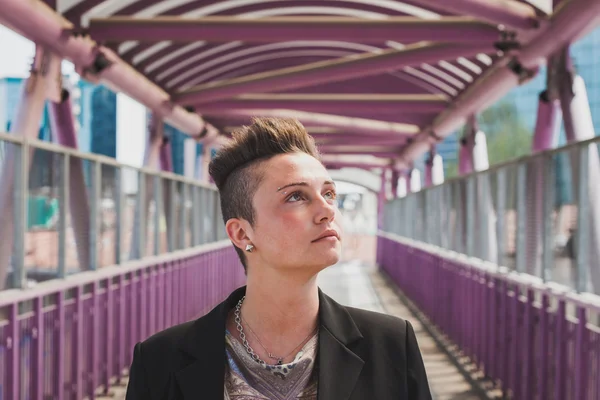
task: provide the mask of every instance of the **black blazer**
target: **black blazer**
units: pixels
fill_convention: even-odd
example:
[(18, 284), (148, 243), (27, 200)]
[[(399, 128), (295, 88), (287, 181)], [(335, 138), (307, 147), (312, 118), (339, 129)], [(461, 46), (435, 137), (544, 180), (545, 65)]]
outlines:
[[(392, 316), (343, 306), (339, 304), (319, 290), (319, 314), (320, 322), (318, 356), (319, 379), (318, 384), (318, 400), (431, 400), (431, 395), (422, 359), (413, 329), (409, 322)], [(224, 395), (225, 355), (225, 326), (228, 313), (245, 293), (245, 286), (233, 292), (226, 300), (200, 319), (169, 328), (136, 345), (130, 372), (126, 400), (222, 400)]]

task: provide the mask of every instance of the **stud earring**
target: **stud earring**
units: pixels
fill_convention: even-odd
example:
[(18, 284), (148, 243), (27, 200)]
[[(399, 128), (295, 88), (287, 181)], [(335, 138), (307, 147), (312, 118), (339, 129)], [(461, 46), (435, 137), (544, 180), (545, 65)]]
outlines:
[(253, 245), (249, 244), (248, 244), (245, 249), (246, 251), (251, 253), (253, 251), (254, 247)]

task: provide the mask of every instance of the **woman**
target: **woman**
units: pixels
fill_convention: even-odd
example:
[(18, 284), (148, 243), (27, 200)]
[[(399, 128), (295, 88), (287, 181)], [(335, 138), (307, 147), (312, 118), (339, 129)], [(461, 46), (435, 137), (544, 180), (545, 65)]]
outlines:
[(248, 285), (235, 291), (223, 302), (204, 317), (166, 330), (135, 346), (126, 400), (272, 399), (351, 400), (420, 400), (431, 399), (426, 375), (414, 332), (409, 322), (390, 316), (341, 306), (319, 290), (316, 279), (322, 269), (339, 262), (342, 236), (340, 214), (336, 206), (336, 187), (318, 157), (314, 142), (299, 122), (293, 120), (257, 119), (252, 125), (236, 133), (232, 141), (220, 151), (210, 165), (209, 170), (220, 192), (222, 212), (228, 234), (246, 271)]

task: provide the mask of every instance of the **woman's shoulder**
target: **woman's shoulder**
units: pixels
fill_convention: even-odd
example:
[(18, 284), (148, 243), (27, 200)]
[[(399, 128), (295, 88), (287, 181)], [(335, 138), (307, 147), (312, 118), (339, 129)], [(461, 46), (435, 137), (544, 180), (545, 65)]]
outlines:
[(191, 327), (196, 321), (190, 321), (175, 325), (154, 334), (142, 341), (141, 345), (146, 353), (151, 352), (162, 352), (175, 349), (185, 336)]
[(403, 341), (410, 324), (407, 320), (392, 315), (351, 307), (345, 307), (360, 331), (363, 337), (382, 338), (391, 338)]

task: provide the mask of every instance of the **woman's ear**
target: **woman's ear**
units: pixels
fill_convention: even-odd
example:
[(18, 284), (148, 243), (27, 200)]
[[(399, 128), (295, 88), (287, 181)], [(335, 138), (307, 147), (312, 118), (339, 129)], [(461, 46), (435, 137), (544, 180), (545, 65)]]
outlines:
[(232, 218), (227, 221), (225, 228), (228, 236), (234, 245), (242, 250), (246, 249), (248, 245), (254, 246), (254, 244), (250, 238), (251, 233), (251, 229), (249, 223), (244, 220), (236, 218)]

